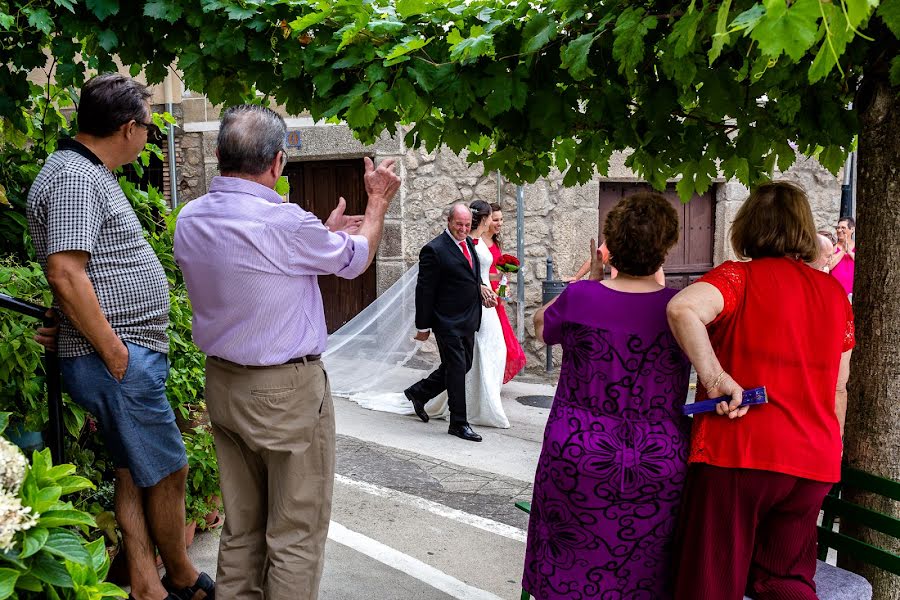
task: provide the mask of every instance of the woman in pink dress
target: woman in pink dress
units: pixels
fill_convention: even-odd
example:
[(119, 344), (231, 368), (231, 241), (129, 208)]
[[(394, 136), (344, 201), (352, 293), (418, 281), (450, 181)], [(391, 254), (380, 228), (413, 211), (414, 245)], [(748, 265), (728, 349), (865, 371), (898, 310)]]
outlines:
[[(502, 299), (496, 307), (501, 324), (507, 351), (503, 382), (506, 383), (522, 370), (527, 362), (524, 352), (513, 331), (508, 318)], [(492, 211), (491, 215), (492, 221), (488, 234), (483, 239), (494, 258), (490, 270), (492, 287), (495, 292), (498, 288), (502, 274), (497, 270), (496, 265), (498, 260), (502, 254), (499, 234), (503, 224), (503, 217), (501, 208), (498, 203), (491, 203)]]
[(837, 279), (844, 289), (845, 293), (852, 299), (856, 248), (854, 240), (855, 226), (855, 220), (848, 216), (840, 219), (836, 228), (837, 240), (833, 256), (830, 262), (830, 274)]

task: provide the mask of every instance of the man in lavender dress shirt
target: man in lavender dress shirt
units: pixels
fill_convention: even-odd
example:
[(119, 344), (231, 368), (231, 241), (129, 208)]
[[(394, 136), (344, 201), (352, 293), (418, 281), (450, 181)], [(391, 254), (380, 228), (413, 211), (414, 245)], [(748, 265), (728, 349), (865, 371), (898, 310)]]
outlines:
[(286, 203), (273, 189), (287, 160), (283, 145), (286, 130), (284, 120), (271, 110), (253, 104), (228, 108), (222, 119), (216, 150), (221, 176), (213, 178), (208, 194), (187, 204), (178, 216), (175, 238), (175, 257), (183, 272), (193, 308), (193, 339), (206, 354), (206, 402), (214, 432), (226, 518), (219, 548), (217, 586), (221, 597), (231, 599), (303, 600), (317, 598), (330, 513), (334, 471), (334, 417), (329, 385), (320, 357), (325, 349), (327, 334), (318, 276), (332, 274), (351, 279), (368, 269), (381, 239), (385, 213), (401, 182), (388, 158), (377, 167), (366, 157), (364, 182), (369, 199), (364, 217), (345, 216), (342, 201), (325, 224), (295, 204)]

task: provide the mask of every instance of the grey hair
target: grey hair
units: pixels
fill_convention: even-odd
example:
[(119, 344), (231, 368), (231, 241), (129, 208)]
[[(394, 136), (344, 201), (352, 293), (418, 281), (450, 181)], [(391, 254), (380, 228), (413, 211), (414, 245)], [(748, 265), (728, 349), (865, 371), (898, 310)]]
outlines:
[(464, 210), (467, 213), (471, 215), (472, 212), (469, 206), (463, 202), (456, 202), (449, 207), (447, 211), (446, 216), (448, 221), (452, 218), (455, 212)]
[(268, 169), (277, 153), (284, 150), (284, 140), (286, 133), (286, 125), (283, 118), (269, 108), (253, 104), (245, 104), (228, 108), (223, 114), (217, 140), (219, 167), (221, 173), (235, 173), (251, 175), (260, 175)]

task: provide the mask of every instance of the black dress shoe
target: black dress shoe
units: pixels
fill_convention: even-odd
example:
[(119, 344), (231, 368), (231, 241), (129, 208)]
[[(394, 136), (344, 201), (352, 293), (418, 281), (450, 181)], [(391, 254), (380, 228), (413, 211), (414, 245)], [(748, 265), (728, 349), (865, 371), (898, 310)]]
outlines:
[(473, 431), (469, 424), (465, 424), (463, 425), (451, 424), (450, 425), (447, 433), (468, 441), (478, 442), (482, 442), (482, 437)]
[(409, 394), (408, 390), (404, 390), (404, 395), (410, 400), (413, 405), (415, 413), (422, 421), (426, 423), (429, 422), (429, 416), (425, 410), (425, 402), (420, 401), (414, 398)]

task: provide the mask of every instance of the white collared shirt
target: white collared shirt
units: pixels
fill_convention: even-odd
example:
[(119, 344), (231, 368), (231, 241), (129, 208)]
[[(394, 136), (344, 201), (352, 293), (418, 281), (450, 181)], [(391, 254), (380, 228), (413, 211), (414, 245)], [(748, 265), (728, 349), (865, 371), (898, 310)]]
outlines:
[(463, 251), (461, 244), (466, 241), (465, 240), (465, 239), (461, 241), (456, 239), (450, 231), (449, 229), (445, 229), (445, 233), (450, 236), (457, 248), (465, 255), (465, 251)]

